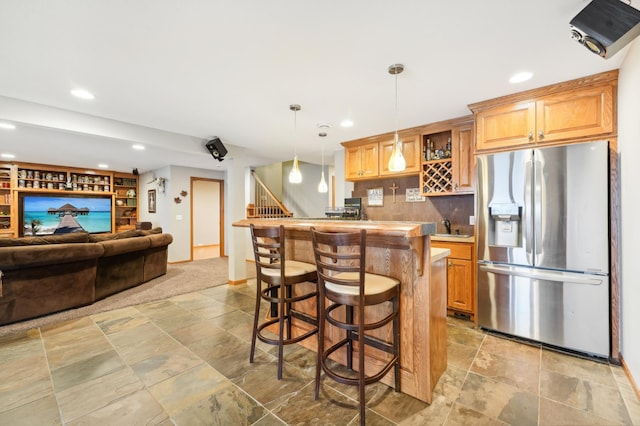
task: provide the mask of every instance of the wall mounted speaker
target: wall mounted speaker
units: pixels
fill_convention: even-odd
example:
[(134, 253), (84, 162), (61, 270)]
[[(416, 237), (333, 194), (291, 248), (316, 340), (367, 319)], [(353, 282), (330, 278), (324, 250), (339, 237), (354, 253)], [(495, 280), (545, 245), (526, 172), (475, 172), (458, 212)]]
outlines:
[(619, 0), (594, 0), (570, 21), (571, 37), (593, 52), (605, 58), (609, 58), (629, 43), (640, 34), (640, 11)]
[(222, 142), (218, 137), (214, 137), (212, 140), (208, 141), (205, 145), (207, 149), (216, 160), (222, 161), (224, 157), (228, 151), (224, 146)]

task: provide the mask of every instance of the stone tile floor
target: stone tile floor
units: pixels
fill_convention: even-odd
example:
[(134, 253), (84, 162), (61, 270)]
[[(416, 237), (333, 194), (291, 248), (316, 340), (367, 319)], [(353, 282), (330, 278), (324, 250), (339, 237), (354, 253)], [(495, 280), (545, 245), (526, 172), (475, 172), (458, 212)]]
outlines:
[[(255, 364), (248, 363), (254, 292), (251, 281), (246, 285), (217, 287), (164, 300), (99, 314), (0, 338), (0, 425), (128, 425), (132, 424), (175, 425), (258, 425), (309, 424), (357, 425), (356, 389), (324, 380), (320, 400), (313, 400), (314, 353), (296, 345), (286, 349), (284, 379), (276, 380), (274, 347), (259, 343)], [(475, 330), (468, 321), (448, 318), (448, 368), (436, 387), (434, 401), (429, 405), (379, 384), (369, 386), (367, 392), (367, 425), (640, 425), (640, 404), (621, 368), (530, 346)]]

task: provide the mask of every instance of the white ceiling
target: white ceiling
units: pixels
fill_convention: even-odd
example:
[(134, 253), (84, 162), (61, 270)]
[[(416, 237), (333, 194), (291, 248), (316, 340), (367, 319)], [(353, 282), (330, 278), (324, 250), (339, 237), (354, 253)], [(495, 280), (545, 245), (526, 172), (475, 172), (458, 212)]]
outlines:
[[(395, 0), (252, 1), (186, 0), (67, 0), (61, 3), (48, 0), (0, 0), (0, 96), (6, 101), (20, 100), (93, 116), (68, 115), (80, 119), (99, 117), (179, 134), (164, 138), (157, 132), (139, 132), (137, 139), (82, 129), (63, 121), (26, 119), (30, 104), (21, 103), (20, 116), (11, 102), (0, 103), (0, 120), (11, 118), (18, 126), (14, 131), (0, 131), (0, 152), (12, 152), (17, 160), (94, 168), (99, 162), (107, 162), (111, 169), (129, 171), (136, 166), (141, 172), (169, 165), (224, 169), (229, 162), (215, 162), (202, 145), (215, 135), (230, 149), (229, 158), (239, 151), (265, 157), (271, 162), (291, 160), (295, 148), (302, 161), (320, 163), (321, 146), (317, 125), (324, 122), (333, 125), (325, 142), (326, 152), (341, 148), (339, 142), (391, 131), (395, 128), (394, 79), (387, 71), (390, 64), (403, 63), (406, 71), (398, 76), (398, 128), (405, 128), (470, 114), (467, 104), (620, 67), (627, 49), (606, 60), (587, 51), (569, 37), (569, 21), (589, 3), (583, 0), (490, 1)], [(532, 80), (515, 86), (507, 82), (511, 75), (523, 69), (534, 73)], [(79, 100), (68, 93), (79, 86), (96, 94), (93, 101)], [(301, 104), (294, 133), (294, 117), (288, 106), (293, 103)], [(148, 145), (144, 154), (131, 151), (132, 141)], [(339, 123), (349, 117), (355, 124), (351, 129), (340, 128)]]

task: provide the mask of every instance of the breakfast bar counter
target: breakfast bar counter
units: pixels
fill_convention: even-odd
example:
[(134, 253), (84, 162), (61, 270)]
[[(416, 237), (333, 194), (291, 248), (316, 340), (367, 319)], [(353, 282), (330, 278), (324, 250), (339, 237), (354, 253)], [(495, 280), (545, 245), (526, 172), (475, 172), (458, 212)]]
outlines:
[[(367, 272), (390, 276), (399, 280), (401, 284), (400, 311), (401, 391), (428, 403), (432, 402), (432, 391), (447, 365), (446, 337), (446, 257), (450, 253), (445, 249), (430, 249), (430, 234), (435, 233), (435, 223), (407, 222), (285, 219), (245, 219), (233, 223), (233, 227), (266, 226), (276, 226), (281, 224), (285, 226), (287, 258), (314, 263), (310, 230), (312, 226), (324, 231), (342, 231), (367, 229), (367, 239), (366, 268)], [(368, 350), (367, 367), (376, 370), (389, 354)], [(305, 301), (306, 305), (298, 306), (299, 310), (315, 315), (315, 301)], [(387, 313), (388, 306), (384, 306), (368, 311), (367, 315), (377, 318)], [(336, 330), (329, 328), (326, 338), (327, 344), (340, 338)], [(300, 342), (306, 347), (316, 351), (316, 340), (312, 338)], [(383, 328), (376, 337), (389, 341), (390, 328)], [(303, 321), (296, 324), (300, 333), (311, 327)], [(382, 381), (393, 387), (393, 370)], [(344, 364), (344, 354), (336, 352), (336, 360)]]

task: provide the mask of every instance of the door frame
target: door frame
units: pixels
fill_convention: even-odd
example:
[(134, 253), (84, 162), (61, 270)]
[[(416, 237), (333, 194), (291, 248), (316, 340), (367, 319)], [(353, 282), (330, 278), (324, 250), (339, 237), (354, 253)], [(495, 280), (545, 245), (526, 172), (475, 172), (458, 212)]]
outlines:
[(194, 209), (193, 202), (194, 204), (194, 182), (199, 181), (217, 182), (220, 186), (219, 195), (219, 214), (220, 222), (219, 220), (220, 246), (220, 257), (226, 257), (225, 249), (224, 228), (224, 180), (220, 179), (205, 178), (192, 176), (190, 179), (190, 192), (192, 196), (190, 198), (190, 260), (193, 261), (193, 252), (194, 230), (194, 217), (193, 213)]

